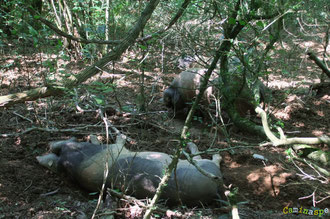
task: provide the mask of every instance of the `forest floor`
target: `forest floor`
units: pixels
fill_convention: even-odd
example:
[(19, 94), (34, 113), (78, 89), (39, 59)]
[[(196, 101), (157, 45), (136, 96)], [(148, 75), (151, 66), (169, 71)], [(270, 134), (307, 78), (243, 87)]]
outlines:
[[(82, 113), (76, 109), (76, 100), (83, 109), (93, 106), (90, 101), (95, 88), (79, 87), (77, 91), (77, 100), (74, 93), (63, 97), (51, 97), (16, 105), (0, 112), (0, 218), (90, 218), (96, 206), (98, 195), (88, 193), (64, 178), (45, 169), (37, 163), (36, 156), (48, 153), (48, 142), (76, 136), (80, 141), (87, 141), (90, 134), (98, 135), (105, 144), (105, 127), (99, 114), (92, 108)], [(238, 189), (237, 201), (242, 202), (238, 207), (241, 218), (272, 218), (286, 216), (283, 212), (284, 206), (311, 209), (315, 207), (321, 209), (330, 208), (330, 199), (321, 200), (329, 196), (330, 187), (328, 179), (317, 177), (317, 172), (305, 164), (288, 160), (286, 152), (289, 146), (271, 147), (259, 147), (264, 140), (250, 134), (240, 132), (233, 128), (228, 128), (231, 144), (226, 141), (222, 133), (209, 126), (207, 120), (195, 120), (190, 133), (193, 140), (201, 151), (210, 148), (228, 149), (221, 153), (223, 160), (221, 167), (225, 184)], [(105, 110), (111, 123), (123, 133), (133, 139), (126, 146), (135, 151), (159, 151), (171, 154), (177, 144), (176, 140), (180, 134), (184, 119), (174, 118), (160, 102), (162, 92), (173, 78), (174, 74), (162, 74), (156, 70), (146, 72), (146, 91), (148, 103), (148, 113), (139, 113), (135, 112), (137, 97), (139, 92), (138, 73), (132, 71), (129, 63), (119, 64), (123, 78), (119, 80), (115, 79), (117, 83), (116, 91), (104, 96), (108, 106)], [(288, 74), (274, 71), (269, 76), (269, 85), (273, 93), (273, 98), (268, 111), (283, 123), (283, 129), (288, 137), (306, 137), (326, 135), (330, 136), (330, 91), (317, 95), (309, 90), (311, 85), (319, 82), (320, 70), (310, 61), (298, 53), (291, 56), (286, 66), (294, 65), (297, 69), (289, 69)], [(26, 90), (40, 85), (42, 77), (36, 63), (42, 55), (35, 53), (27, 55), (21, 54), (16, 56), (12, 54), (2, 56), (0, 62), (2, 68), (0, 96)], [(171, 208), (186, 213), (185, 217), (219, 218), (221, 214), (226, 214), (217, 202), (212, 205), (193, 209), (181, 207)], [(132, 211), (137, 207), (121, 200), (112, 211), (117, 218), (134, 218)], [(105, 73), (92, 79), (102, 82), (110, 82), (110, 74)], [(112, 106), (118, 106), (115, 95), (127, 113), (116, 113)], [(84, 67), (80, 62), (71, 64), (70, 72), (77, 72)], [(267, 160), (254, 159), (253, 154), (263, 155)], [(325, 145), (318, 145), (322, 150), (330, 151)], [(158, 218), (166, 218), (165, 214), (157, 212)], [(304, 214), (296, 215), (290, 214), (294, 218), (303, 218)], [(229, 149), (234, 146), (240, 146), (239, 148)], [(179, 72), (173, 70), (168, 72)]]

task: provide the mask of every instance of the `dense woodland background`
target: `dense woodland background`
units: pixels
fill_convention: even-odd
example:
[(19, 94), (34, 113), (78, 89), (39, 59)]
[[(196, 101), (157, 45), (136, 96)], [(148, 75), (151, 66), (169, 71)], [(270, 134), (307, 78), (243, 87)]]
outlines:
[[(325, 0), (306, 1), (296, 0), (232, 0), (228, 1), (208, 0), (163, 1), (101, 0), (47, 0), (0, 0), (0, 218), (86, 218), (93, 217), (138, 218), (143, 216), (145, 209), (135, 201), (113, 197), (107, 202), (97, 207), (98, 194), (88, 194), (68, 180), (46, 170), (37, 164), (35, 157), (47, 152), (49, 141), (76, 137), (81, 141), (88, 141), (91, 134), (96, 135), (104, 143), (112, 142), (115, 138), (105, 123), (105, 119), (132, 140), (126, 146), (135, 151), (158, 151), (174, 154), (183, 149), (181, 142), (190, 140), (196, 143), (201, 151), (206, 151), (204, 157), (208, 158), (212, 152), (221, 153), (223, 160), (221, 167), (225, 184), (231, 192), (227, 200), (199, 208), (191, 209), (184, 206), (167, 207), (160, 203), (153, 213), (154, 218), (167, 218), (176, 211), (176, 217), (217, 218), (230, 218), (232, 207), (237, 207), (240, 218), (271, 218), (284, 216), (283, 207), (301, 207), (311, 209), (329, 209), (329, 141), (319, 139), (330, 135), (329, 36), (329, 3)], [(203, 86), (214, 76), (221, 77), (223, 83), (218, 86), (221, 111), (207, 111), (207, 106), (199, 104), (199, 96), (189, 113), (190, 108), (178, 114), (165, 107), (162, 102), (162, 94), (177, 74), (190, 67), (207, 69)], [(315, 137), (315, 143), (299, 141), (277, 143), (265, 136), (260, 117), (251, 111), (244, 111), (244, 103), (234, 95), (247, 88), (256, 107), (260, 101), (260, 82), (265, 85), (267, 98), (261, 105), (265, 108), (272, 131), (277, 134), (280, 127), (287, 137)], [(289, 215), (293, 218), (303, 218), (305, 215)], [(266, 159), (255, 159), (256, 155), (261, 155)]]

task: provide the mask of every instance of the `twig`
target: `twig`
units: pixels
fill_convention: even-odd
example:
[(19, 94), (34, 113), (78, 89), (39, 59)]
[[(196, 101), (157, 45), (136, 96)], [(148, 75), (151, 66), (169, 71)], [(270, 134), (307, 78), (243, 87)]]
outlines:
[(218, 184), (221, 183), (223, 184), (223, 182), (221, 178), (217, 176), (216, 176), (213, 174), (208, 172), (203, 169), (197, 164), (196, 160), (192, 159), (192, 157), (184, 150), (182, 150), (182, 153), (193, 166), (195, 166), (198, 171), (205, 176), (208, 177), (218, 183)]
[(58, 188), (56, 189), (56, 190), (46, 193), (40, 194), (40, 197), (44, 197), (56, 194), (56, 192), (57, 194), (60, 189), (61, 188)]
[(228, 151), (232, 151), (234, 149), (243, 149), (256, 148), (260, 146), (233, 146), (235, 147), (230, 147), (222, 149), (209, 149), (202, 152), (200, 152), (193, 154), (189, 155), (192, 157), (203, 155), (207, 154), (208, 155), (218, 154), (219, 152)]
[(23, 190), (23, 192), (27, 191), (32, 185), (33, 181), (31, 180), (29, 185)]
[(100, 108), (99, 110), (98, 110), (101, 117), (108, 127), (109, 127), (114, 131), (117, 136), (122, 135), (123, 137), (124, 138), (128, 140), (128, 141), (132, 141), (134, 140), (129, 137), (121, 133), (110, 121), (103, 116), (102, 111)]
[(14, 110), (13, 114), (19, 117), (32, 123), (34, 122), (30, 119), (19, 114), (15, 111)]
[(317, 167), (316, 169), (312, 164), (308, 162), (304, 159), (305, 163), (309, 166), (317, 173), (319, 177), (324, 178), (327, 182), (327, 179), (323, 176), (322, 176), (318, 170), (317, 171)]
[[(330, 177), (330, 175), (329, 171), (325, 170), (327, 169), (322, 168), (311, 162), (308, 162), (304, 159), (302, 159), (298, 157), (294, 156), (293, 159), (297, 160), (304, 163), (308, 165), (310, 164), (311, 165), (320, 172), (327, 176), (328, 177)], [(320, 182), (324, 183), (328, 183), (328, 180), (326, 179), (327, 178), (323, 176), (321, 177), (327, 180), (323, 181)]]
[[(98, 201), (93, 213), (92, 218), (93, 219), (95, 218), (97, 211), (98, 210), (100, 205), (103, 198), (104, 192), (106, 188), (106, 182), (108, 177), (109, 171), (109, 159), (111, 155), (110, 151), (108, 149), (106, 159), (104, 163), (104, 171), (102, 187), (99, 196)], [(109, 124), (111, 124), (103, 115), (103, 113), (101, 109), (98, 109), (99, 113), (106, 127), (106, 133), (107, 145), (109, 142)], [(110, 132), (110, 134), (112, 139), (113, 139), (113, 137)], [(118, 130), (117, 131), (120, 133)]]
[(292, 162), (296, 167), (302, 174), (296, 174), (298, 175), (302, 175), (303, 177), (301, 178), (306, 179), (307, 178), (311, 180), (316, 180), (316, 178), (315, 177), (304, 172), (294, 161), (293, 159)]
[(330, 196), (326, 196), (328, 197), (325, 197), (320, 200), (315, 202), (316, 204), (320, 203), (325, 200), (329, 198), (330, 198)]
[(80, 107), (78, 101), (79, 97), (78, 96), (77, 90), (78, 89), (74, 88), (75, 95), (75, 99), (74, 102), (75, 100), (76, 109), (81, 113), (85, 112), (85, 110)]
[[(133, 203), (136, 204), (141, 207), (145, 209), (147, 209), (147, 205), (142, 201), (131, 196), (126, 195), (117, 191), (108, 188), (107, 191), (112, 195), (118, 198), (123, 199), (129, 202), (129, 203)], [(157, 212), (169, 215), (173, 216), (171, 217), (185, 218), (185, 214), (183, 214), (179, 212), (169, 210), (155, 206), (154, 211)]]
[(307, 196), (298, 198), (299, 200), (306, 199), (312, 197), (313, 201), (313, 206), (315, 207), (316, 206), (315, 203), (316, 205), (315, 196), (316, 189), (315, 189), (312, 194)]

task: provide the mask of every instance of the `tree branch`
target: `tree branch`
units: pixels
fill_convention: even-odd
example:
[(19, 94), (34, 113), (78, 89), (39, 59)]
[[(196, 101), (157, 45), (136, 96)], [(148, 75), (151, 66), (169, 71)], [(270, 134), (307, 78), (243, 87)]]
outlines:
[(317, 57), (314, 53), (310, 52), (307, 53), (307, 54), (311, 60), (313, 60), (322, 70), (330, 79), (330, 71), (324, 63), (319, 59)]
[(0, 96), (0, 108), (3, 107), (8, 107), (14, 105), (18, 103), (22, 103), (26, 101), (31, 101), (46, 97), (60, 95), (64, 93), (63, 91), (63, 87), (59, 87), (53, 86), (55, 87), (43, 87), (30, 90), (19, 93), (7, 95), (5, 96)]
[(324, 143), (330, 145), (330, 139), (328, 136), (316, 137), (307, 137), (303, 138), (299, 137), (291, 138), (287, 138), (283, 135), (281, 135), (281, 139), (277, 138), (271, 131), (268, 125), (266, 112), (259, 107), (258, 108), (257, 106), (256, 111), (261, 117), (264, 130), (267, 136), (274, 146), (286, 145), (297, 144), (319, 144)]

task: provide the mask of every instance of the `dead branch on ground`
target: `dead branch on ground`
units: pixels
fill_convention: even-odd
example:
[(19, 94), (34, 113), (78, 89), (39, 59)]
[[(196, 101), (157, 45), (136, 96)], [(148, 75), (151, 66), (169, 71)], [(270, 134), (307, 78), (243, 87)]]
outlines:
[(282, 129), (278, 127), (278, 130), (280, 134), (280, 139), (275, 136), (270, 129), (267, 121), (267, 117), (266, 112), (259, 107), (256, 107), (256, 112), (261, 116), (262, 122), (263, 127), (267, 137), (271, 141), (272, 145), (277, 146), (283, 145), (302, 144), (319, 144), (324, 143), (328, 145), (330, 145), (330, 139), (329, 137), (325, 135), (321, 137), (302, 137), (286, 138)]
[[(319, 144), (324, 143), (330, 145), (330, 138), (327, 136), (318, 137), (312, 138), (298, 138), (300, 137), (292, 138), (286, 138), (282, 129), (278, 128), (281, 137), (279, 139), (273, 134), (269, 128), (265, 111), (258, 107), (257, 106), (256, 111), (260, 116), (261, 116), (262, 120), (263, 127), (267, 136), (270, 140), (272, 144), (272, 145), (277, 146), (282, 145), (303, 144)], [(330, 176), (330, 172), (312, 162), (308, 162), (304, 159), (300, 158), (297, 156), (290, 157), (301, 162), (303, 162), (312, 168), (316, 171), (320, 172), (328, 177)]]

